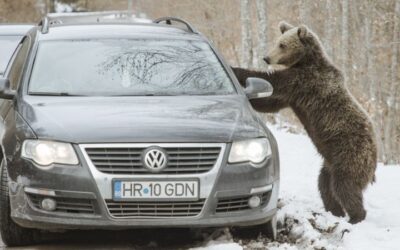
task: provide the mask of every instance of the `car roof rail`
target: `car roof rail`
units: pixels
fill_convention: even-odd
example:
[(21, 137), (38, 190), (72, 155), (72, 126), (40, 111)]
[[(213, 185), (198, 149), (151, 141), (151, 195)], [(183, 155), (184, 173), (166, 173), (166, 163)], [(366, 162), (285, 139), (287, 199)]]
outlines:
[(63, 24), (67, 24), (90, 23), (127, 23), (151, 23), (151, 20), (143, 18), (138, 18), (129, 11), (103, 11), (101, 12), (82, 12), (60, 13), (50, 13), (43, 17), (39, 24), (42, 28), (41, 29), (42, 34), (48, 33), (50, 25)]
[(185, 25), (188, 31), (192, 33), (198, 33), (198, 32), (191, 24), (184, 20), (176, 17), (170, 17), (166, 16), (168, 17), (162, 17), (154, 20), (153, 23), (155, 23), (159, 24), (163, 22), (164, 22), (168, 25), (172, 25), (172, 22), (177, 22)]
[(41, 26), (41, 33), (46, 34), (44, 33), (48, 33), (49, 29), (49, 18), (46, 16), (42, 18), (38, 25), (39, 26)]

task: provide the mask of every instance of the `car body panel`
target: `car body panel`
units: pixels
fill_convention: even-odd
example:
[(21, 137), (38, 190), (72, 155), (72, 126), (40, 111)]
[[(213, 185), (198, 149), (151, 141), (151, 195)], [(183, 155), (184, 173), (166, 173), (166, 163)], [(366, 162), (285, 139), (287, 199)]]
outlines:
[(1, 24), (0, 27), (0, 36), (7, 35), (19, 35), (24, 36), (28, 31), (34, 27), (34, 25), (30, 24)]
[(254, 138), (264, 136), (263, 128), (255, 122), (244, 96), (234, 95), (232, 96), (158, 96), (136, 97), (59, 97), (25, 96), (24, 103), (21, 107), (20, 112), (31, 127), (38, 138), (79, 143), (120, 142), (230, 142), (234, 139)]
[(61, 40), (80, 39), (113, 38), (117, 37), (120, 38), (132, 38), (137, 39), (155, 37), (158, 39), (174, 39), (197, 40), (206, 40), (197, 34), (188, 32), (186, 30), (172, 26), (153, 24), (142, 24), (144, 23), (136, 24), (103, 24), (88, 24), (87, 25), (81, 24), (77, 25), (55, 26), (51, 28), (51, 32), (44, 34), (39, 33), (38, 40)]

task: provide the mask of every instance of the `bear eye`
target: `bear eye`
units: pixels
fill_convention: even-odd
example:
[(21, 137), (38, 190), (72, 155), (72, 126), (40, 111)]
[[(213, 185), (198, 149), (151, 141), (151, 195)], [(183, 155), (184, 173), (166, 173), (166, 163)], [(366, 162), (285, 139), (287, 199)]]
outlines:
[(279, 44), (279, 48), (283, 49), (286, 48), (286, 45), (281, 43)]

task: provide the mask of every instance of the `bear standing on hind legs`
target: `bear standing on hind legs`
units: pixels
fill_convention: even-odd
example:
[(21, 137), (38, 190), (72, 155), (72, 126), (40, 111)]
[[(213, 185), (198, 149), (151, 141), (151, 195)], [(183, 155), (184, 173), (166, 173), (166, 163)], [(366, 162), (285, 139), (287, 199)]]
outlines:
[(280, 25), (281, 34), (276, 45), (264, 59), (269, 65), (269, 72), (260, 72), (237, 68), (233, 69), (240, 83), (244, 86), (247, 77), (259, 77), (270, 81), (274, 89), (272, 96), (251, 101), (254, 108), (261, 112), (276, 112), (285, 107), (290, 107), (298, 117), (317, 149), (324, 159), (323, 166), (320, 173), (318, 186), (326, 210), (337, 216), (344, 216), (346, 212), (350, 218), (350, 223), (357, 223), (365, 219), (366, 213), (363, 204), (363, 191), (369, 183), (373, 182), (377, 161), (377, 154), (374, 130), (367, 114), (355, 100), (345, 87), (343, 75), (331, 62), (327, 56), (317, 36), (305, 26), (295, 27), (282, 21)]

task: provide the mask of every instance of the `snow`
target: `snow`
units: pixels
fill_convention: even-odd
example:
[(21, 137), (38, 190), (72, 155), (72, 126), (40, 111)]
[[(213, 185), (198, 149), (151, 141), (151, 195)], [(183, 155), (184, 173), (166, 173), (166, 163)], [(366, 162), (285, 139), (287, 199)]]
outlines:
[(55, 12), (58, 13), (69, 13), (73, 11), (73, 7), (69, 4), (59, 2), (55, 2)]
[(217, 239), (205, 243), (204, 247), (195, 249), (217, 250), (222, 249), (343, 249), (359, 250), (372, 249), (400, 249), (400, 192), (399, 188), (400, 166), (384, 166), (380, 164), (377, 169), (377, 181), (366, 190), (364, 197), (364, 202), (367, 212), (367, 219), (360, 223), (355, 225), (347, 223), (348, 218), (338, 218), (325, 211), (317, 187), (317, 181), (322, 161), (315, 148), (307, 136), (294, 134), (270, 126), (278, 142), (280, 152), (281, 168), (281, 185), (278, 218), (279, 235), (277, 241), (273, 242), (259, 238), (247, 242), (224, 235)]
[(198, 250), (241, 250), (243, 249), (239, 244), (235, 243), (223, 243), (211, 241), (209, 245), (208, 243), (209, 246), (197, 248), (193, 248), (193, 249)]

